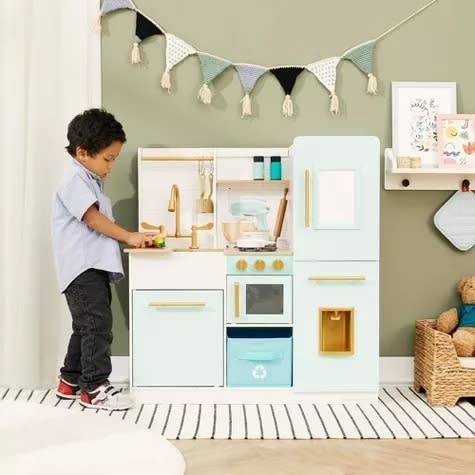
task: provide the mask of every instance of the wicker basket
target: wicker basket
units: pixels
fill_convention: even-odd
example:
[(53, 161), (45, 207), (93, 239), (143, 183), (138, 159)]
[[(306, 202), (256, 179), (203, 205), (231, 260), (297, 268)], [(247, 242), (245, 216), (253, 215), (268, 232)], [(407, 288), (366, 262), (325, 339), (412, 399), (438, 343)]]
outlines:
[(454, 406), (460, 397), (475, 397), (475, 370), (463, 368), (460, 363), (450, 336), (435, 329), (435, 319), (416, 320), (414, 379), (414, 388), (418, 393), (421, 389), (425, 389), (429, 404), (436, 406)]

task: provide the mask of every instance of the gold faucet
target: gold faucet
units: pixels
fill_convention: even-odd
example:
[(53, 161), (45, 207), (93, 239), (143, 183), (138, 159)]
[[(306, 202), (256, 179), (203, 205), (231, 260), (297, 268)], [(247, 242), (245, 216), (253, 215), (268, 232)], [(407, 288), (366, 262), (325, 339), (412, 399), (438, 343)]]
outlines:
[(210, 222), (209, 223), (202, 225), (192, 225), (191, 228), (191, 244), (190, 249), (199, 249), (198, 240), (198, 231), (201, 230), (209, 230), (213, 228), (214, 224), (214, 223)]
[(175, 212), (175, 233), (169, 236), (176, 237), (182, 237), (180, 226), (180, 194), (178, 186), (174, 183), (171, 188), (169, 201), (168, 206), (168, 212)]

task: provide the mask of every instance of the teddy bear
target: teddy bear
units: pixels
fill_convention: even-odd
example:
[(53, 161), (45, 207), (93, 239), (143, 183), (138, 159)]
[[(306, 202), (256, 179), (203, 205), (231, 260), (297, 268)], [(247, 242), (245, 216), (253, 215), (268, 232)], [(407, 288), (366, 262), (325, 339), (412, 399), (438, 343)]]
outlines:
[(462, 303), (459, 307), (450, 309), (440, 314), (436, 322), (436, 329), (442, 332), (449, 334), (453, 332), (452, 337), (456, 352), (459, 357), (472, 357), (475, 353), (475, 276), (464, 278), (459, 281), (457, 285), (457, 289), (461, 297)]

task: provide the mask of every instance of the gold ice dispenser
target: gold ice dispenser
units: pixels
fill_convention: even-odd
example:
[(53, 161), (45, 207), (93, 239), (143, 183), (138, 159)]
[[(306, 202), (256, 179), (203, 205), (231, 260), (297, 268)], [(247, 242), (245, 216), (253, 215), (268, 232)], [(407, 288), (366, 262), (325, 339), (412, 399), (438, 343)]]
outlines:
[(320, 308), (319, 311), (319, 332), (320, 336), (319, 341), (319, 354), (350, 355), (354, 353), (354, 338), (353, 334), (354, 322), (354, 308)]

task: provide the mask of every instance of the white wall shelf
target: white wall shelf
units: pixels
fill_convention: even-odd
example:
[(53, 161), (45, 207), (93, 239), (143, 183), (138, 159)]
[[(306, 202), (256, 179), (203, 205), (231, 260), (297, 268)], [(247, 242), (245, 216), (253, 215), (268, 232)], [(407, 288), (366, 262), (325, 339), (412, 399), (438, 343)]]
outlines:
[(470, 189), (475, 187), (475, 169), (469, 168), (463, 170), (459, 169), (441, 168), (398, 168), (395, 156), (393, 154), (391, 149), (385, 149), (385, 173), (384, 188), (387, 190), (460, 190), (464, 180), (468, 180)]
[(217, 180), (217, 185), (228, 186), (273, 186), (271, 185), (278, 186), (282, 186), (289, 187), (289, 180), (286, 179), (282, 180)]

